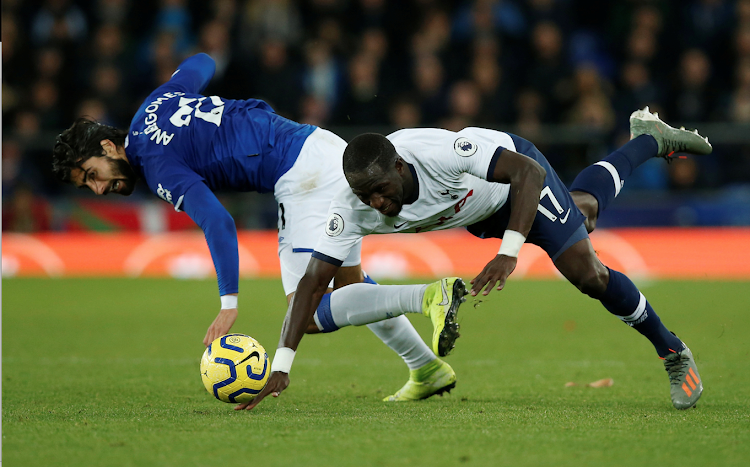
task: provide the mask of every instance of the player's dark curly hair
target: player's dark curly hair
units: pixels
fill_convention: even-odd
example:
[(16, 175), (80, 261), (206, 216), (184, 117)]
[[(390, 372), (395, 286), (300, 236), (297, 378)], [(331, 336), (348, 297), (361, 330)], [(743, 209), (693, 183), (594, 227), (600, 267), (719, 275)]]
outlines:
[(80, 117), (67, 129), (57, 136), (52, 155), (52, 170), (57, 178), (66, 182), (70, 182), (71, 170), (79, 167), (87, 160), (92, 157), (101, 157), (105, 154), (100, 142), (108, 138), (117, 146), (124, 146), (127, 132), (114, 127), (102, 124), (86, 117)]
[(346, 176), (362, 173), (375, 164), (385, 172), (393, 168), (398, 155), (393, 145), (385, 136), (375, 133), (365, 133), (354, 138), (347, 146), (344, 152), (343, 159), (343, 169)]

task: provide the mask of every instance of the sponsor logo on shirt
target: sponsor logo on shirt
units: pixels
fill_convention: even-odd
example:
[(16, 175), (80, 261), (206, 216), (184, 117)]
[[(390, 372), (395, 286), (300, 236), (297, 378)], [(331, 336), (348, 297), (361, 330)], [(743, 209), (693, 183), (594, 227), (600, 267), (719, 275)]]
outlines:
[(460, 156), (465, 157), (469, 157), (475, 154), (478, 148), (476, 144), (468, 139), (469, 138), (461, 137), (454, 142), (454, 149), (456, 153)]
[[(435, 224), (423, 227), (417, 227), (416, 232), (418, 233), (424, 230), (432, 229), (432, 228), (441, 226), (447, 221), (455, 217), (452, 215), (447, 217), (443, 216), (440, 217)], [(454, 213), (458, 214), (466, 203), (469, 198), (473, 195), (473, 189), (468, 192), (466, 196), (457, 202), (453, 207)]]
[(458, 199), (458, 195), (450, 192), (450, 189), (447, 189), (443, 192), (437, 192), (442, 196), (451, 196), (449, 197), (453, 200)]
[(329, 217), (326, 223), (326, 233), (328, 236), (335, 237), (341, 234), (344, 228), (344, 222), (343, 217), (336, 213), (332, 213)]
[(156, 192), (159, 197), (168, 202), (172, 204), (173, 204), (172, 196), (171, 191), (166, 189), (159, 183), (157, 186), (157, 190)]

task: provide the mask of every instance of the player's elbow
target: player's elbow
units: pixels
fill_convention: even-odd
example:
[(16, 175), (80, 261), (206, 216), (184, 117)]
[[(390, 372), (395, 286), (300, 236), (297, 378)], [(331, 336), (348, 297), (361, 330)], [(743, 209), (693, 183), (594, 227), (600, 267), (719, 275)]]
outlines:
[(541, 189), (544, 185), (544, 181), (546, 177), (546, 170), (538, 162), (528, 157), (527, 160), (522, 169), (517, 173), (516, 177), (518, 181), (522, 181), (533, 184), (533, 186), (537, 186)]
[(547, 174), (545, 169), (536, 161), (532, 161), (533, 163), (532, 165), (533, 169), (531, 169), (533, 172), (535, 180), (539, 182), (543, 186)]
[(226, 238), (233, 235), (236, 236), (236, 226), (232, 217), (228, 212), (224, 211), (225, 212), (214, 212), (213, 215), (202, 220), (199, 224), (205, 232), (212, 231), (219, 234), (221, 238)]

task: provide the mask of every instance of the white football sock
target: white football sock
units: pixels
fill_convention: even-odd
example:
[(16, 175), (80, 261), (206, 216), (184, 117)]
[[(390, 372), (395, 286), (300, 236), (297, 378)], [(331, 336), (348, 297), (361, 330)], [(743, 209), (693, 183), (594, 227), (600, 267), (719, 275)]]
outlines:
[(339, 328), (349, 325), (363, 325), (402, 315), (407, 312), (422, 313), (422, 301), (427, 285), (384, 285), (360, 283), (348, 285), (332, 292), (330, 298), (330, 310), (333, 321)]
[[(409, 320), (403, 314), (408, 312), (421, 313), (423, 296), (427, 285), (408, 285), (404, 286), (369, 284), (351, 284), (333, 291), (330, 296), (330, 317), (337, 327), (366, 324), (371, 331), (402, 358), (410, 370), (418, 369), (437, 358), (417, 332)], [(315, 320), (319, 328), (323, 329), (316, 313)]]
[(366, 325), (371, 331), (402, 358), (410, 370), (415, 370), (435, 360), (437, 357), (422, 339), (406, 316), (403, 315)]

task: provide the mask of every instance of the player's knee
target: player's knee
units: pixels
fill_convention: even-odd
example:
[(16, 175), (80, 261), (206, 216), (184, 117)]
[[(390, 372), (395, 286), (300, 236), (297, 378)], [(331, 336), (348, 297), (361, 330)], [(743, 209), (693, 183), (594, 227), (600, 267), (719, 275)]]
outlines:
[(608, 277), (606, 268), (590, 268), (579, 276), (574, 282), (574, 285), (583, 293), (593, 298), (600, 297), (606, 290)]
[(590, 233), (594, 231), (596, 227), (596, 221), (597, 221), (596, 217), (592, 218), (587, 218), (584, 222), (585, 227), (587, 231), (587, 233)]

